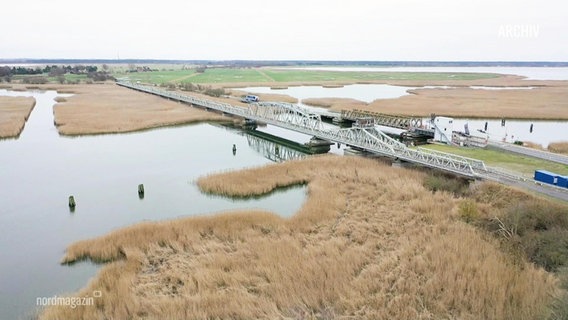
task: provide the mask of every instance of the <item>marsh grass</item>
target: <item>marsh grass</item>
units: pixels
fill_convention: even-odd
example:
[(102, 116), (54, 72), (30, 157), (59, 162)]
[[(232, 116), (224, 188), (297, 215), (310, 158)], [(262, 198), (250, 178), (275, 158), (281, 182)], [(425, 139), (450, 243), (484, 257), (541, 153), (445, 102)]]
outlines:
[(428, 117), (432, 113), (453, 117), (479, 118), (484, 119), (489, 118), (532, 119), (551, 120), (568, 119), (568, 112), (566, 112), (568, 97), (568, 92), (564, 86), (546, 86), (530, 90), (476, 90), (465, 87), (449, 89), (426, 89), (414, 90), (413, 94), (404, 96), (397, 99), (378, 99), (360, 109), (371, 111), (397, 115), (418, 116)]
[[(209, 193), (244, 196), (263, 194), (281, 187), (307, 183), (309, 197), (295, 216), (286, 220), (268, 212), (245, 211), (159, 222), (147, 222), (117, 230), (98, 238), (77, 242), (68, 247), (62, 262), (66, 263), (85, 258), (109, 261), (78, 296), (100, 289), (103, 294), (94, 307), (49, 307), (42, 313), (40, 319), (326, 319), (346, 318), (369, 319), (543, 319), (551, 314), (552, 304), (560, 295), (556, 277), (523, 260), (513, 263), (509, 255), (500, 248), (500, 241), (474, 226), (462, 222), (459, 211), (463, 200), (442, 189), (433, 192), (423, 186), (427, 173), (393, 168), (370, 159), (347, 157), (321, 156), (239, 171), (208, 175), (196, 181), (199, 187)], [(504, 208), (508, 205), (494, 200), (495, 204), (478, 205), (480, 217)], [(476, 186), (478, 199), (493, 197), (497, 192), (510, 193), (506, 188), (488, 192), (493, 186)]]
[(367, 103), (359, 100), (347, 98), (308, 98), (302, 100), (302, 104), (303, 103), (307, 105), (328, 108), (335, 110), (340, 110), (347, 109), (347, 110), (360, 108), (362, 106), (366, 106)]
[(521, 144), (525, 147), (531, 148), (539, 150), (544, 150), (543, 146), (540, 144), (538, 144), (533, 142), (527, 141), (523, 141), (523, 144)]
[(453, 175), (444, 173), (437, 171), (431, 170), (427, 170), (428, 174), (424, 179), (423, 183), (424, 187), (425, 187), (433, 192), (440, 191), (444, 191), (449, 192), (456, 196), (463, 196), (467, 194), (469, 189), (469, 185), (470, 181), (464, 178), (457, 177)]
[(189, 106), (185, 104), (175, 102), (155, 96), (120, 87), (114, 84), (107, 85), (71, 86), (74, 95), (58, 103), (54, 108), (55, 123), (60, 134), (67, 135), (78, 135), (128, 132), (173, 125), (186, 124), (205, 121), (229, 121), (226, 117)]
[(0, 97), (0, 138), (13, 138), (18, 137), (23, 130), (26, 122), (30, 115), (36, 103), (35, 99), (32, 97)]
[(552, 152), (568, 155), (568, 141), (563, 141), (565, 142), (560, 142), (550, 143), (548, 146), (548, 150)]

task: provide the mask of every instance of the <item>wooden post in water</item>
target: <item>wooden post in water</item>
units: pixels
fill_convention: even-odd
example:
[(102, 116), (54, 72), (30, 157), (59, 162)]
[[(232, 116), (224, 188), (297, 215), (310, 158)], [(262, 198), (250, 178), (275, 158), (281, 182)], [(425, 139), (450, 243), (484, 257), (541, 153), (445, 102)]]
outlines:
[(73, 212), (74, 212), (76, 205), (75, 200), (73, 195), (71, 195), (70, 197), (69, 195), (68, 201), (68, 205), (72, 213)]
[(139, 184), (138, 187), (138, 194), (140, 199), (143, 199), (144, 197), (144, 186), (143, 184)]

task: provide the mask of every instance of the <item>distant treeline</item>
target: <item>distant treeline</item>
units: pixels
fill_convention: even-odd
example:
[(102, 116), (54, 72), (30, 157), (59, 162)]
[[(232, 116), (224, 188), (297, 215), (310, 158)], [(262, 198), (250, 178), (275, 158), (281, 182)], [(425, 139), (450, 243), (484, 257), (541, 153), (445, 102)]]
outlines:
[(105, 64), (186, 64), (216, 66), (241, 67), (272, 66), (357, 66), (384, 67), (568, 67), (568, 62), (526, 61), (416, 61), (365, 61), (343, 60), (174, 60), (152, 59), (47, 59), (8, 59), (0, 60), (0, 64), (41, 64), (45, 65), (56, 64), (94, 64), (98, 65)]
[(98, 68), (97, 66), (89, 65), (72, 65), (62, 66), (52, 65), (48, 65), (42, 68), (38, 66), (36, 67), (24, 67), (20, 66), (16, 67), (4, 66), (0, 67), (0, 77), (10, 75), (31, 75), (46, 74), (50, 74), (50, 76), (55, 76), (61, 74), (87, 74), (93, 72), (97, 72)]
[(37, 66), (33, 67), (13, 66), (0, 66), (0, 82), (4, 81), (11, 82), (13, 76), (34, 76), (22, 78), (24, 83), (28, 83), (39, 84), (48, 82), (45, 76), (54, 77), (61, 83), (68, 82), (70, 81), (65, 78), (65, 74), (85, 75), (94, 81), (102, 81), (115, 79), (108, 73), (108, 67), (105, 63), (103, 66), (104, 71), (98, 71), (98, 66), (92, 65), (84, 65), (79, 64), (75, 65), (64, 65), (60, 66), (54, 65), (48, 65), (44, 67)]

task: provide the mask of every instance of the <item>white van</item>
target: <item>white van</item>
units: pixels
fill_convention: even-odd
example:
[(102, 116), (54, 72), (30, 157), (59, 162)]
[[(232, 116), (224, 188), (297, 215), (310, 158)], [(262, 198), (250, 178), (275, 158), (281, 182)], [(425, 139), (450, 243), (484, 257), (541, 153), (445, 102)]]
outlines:
[(259, 97), (254, 95), (247, 95), (240, 101), (247, 103), (257, 102), (259, 101)]

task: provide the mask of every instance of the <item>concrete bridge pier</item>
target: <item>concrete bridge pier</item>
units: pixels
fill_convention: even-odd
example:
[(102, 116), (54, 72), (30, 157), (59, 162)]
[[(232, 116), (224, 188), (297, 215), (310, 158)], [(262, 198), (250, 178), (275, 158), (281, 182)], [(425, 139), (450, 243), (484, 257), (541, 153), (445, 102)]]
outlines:
[(321, 139), (317, 137), (314, 136), (307, 142), (304, 145), (310, 148), (313, 152), (314, 153), (325, 153), (330, 151), (331, 150), (330, 146), (334, 144), (334, 143), (327, 140)]

